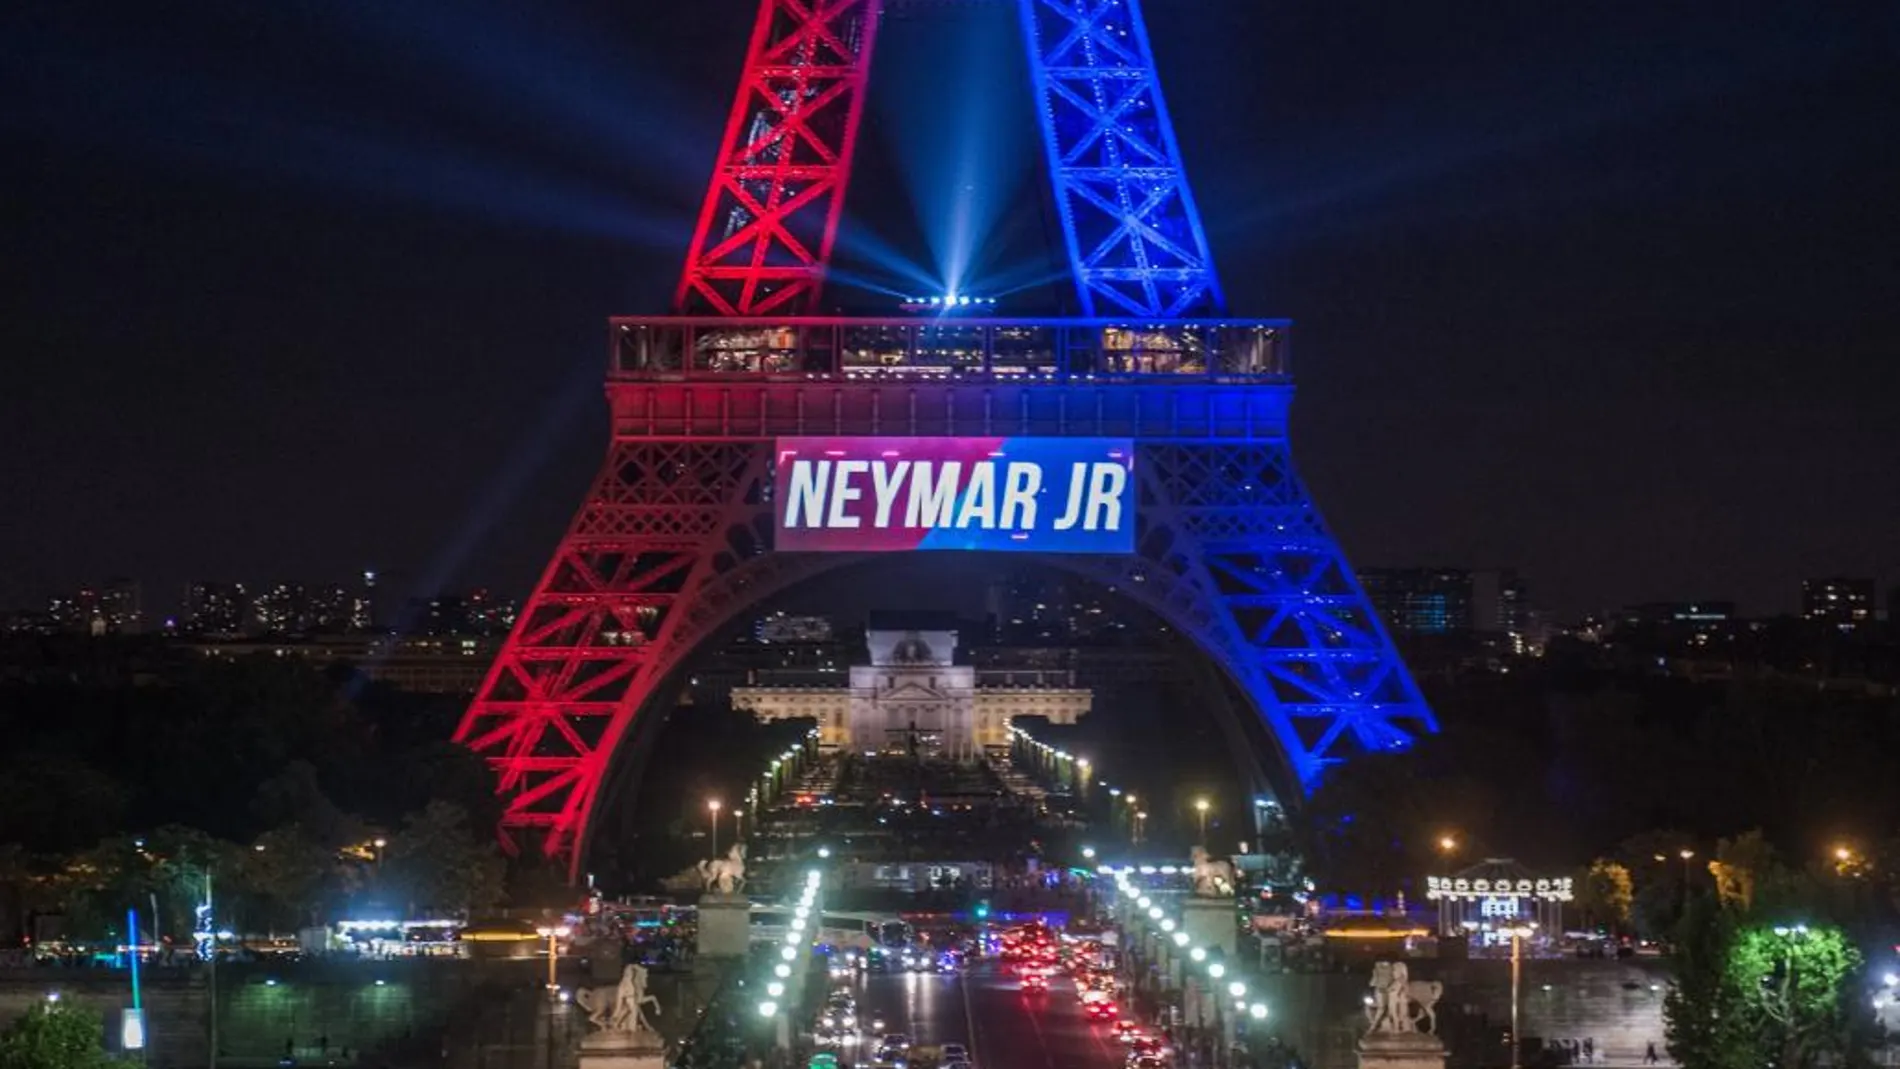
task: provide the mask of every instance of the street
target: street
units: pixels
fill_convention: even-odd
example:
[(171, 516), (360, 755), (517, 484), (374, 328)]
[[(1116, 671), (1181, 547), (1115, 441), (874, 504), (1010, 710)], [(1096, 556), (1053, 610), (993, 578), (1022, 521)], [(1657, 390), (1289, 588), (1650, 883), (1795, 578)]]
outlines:
[[(1026, 993), (993, 962), (981, 962), (960, 975), (897, 972), (870, 974), (853, 983), (862, 1022), (883, 1018), (886, 1032), (904, 1032), (917, 1047), (932, 1047), (947, 1043), (963, 1043), (970, 1048), (976, 1069), (1114, 1069), (1122, 1063), (1124, 1050), (1110, 1035), (1106, 1023), (1091, 1023), (1084, 1015), (1072, 983), (1064, 977), (1053, 981), (1048, 992)], [(855, 1054), (857, 1061), (868, 1065), (877, 1036), (866, 1034), (866, 1047)]]

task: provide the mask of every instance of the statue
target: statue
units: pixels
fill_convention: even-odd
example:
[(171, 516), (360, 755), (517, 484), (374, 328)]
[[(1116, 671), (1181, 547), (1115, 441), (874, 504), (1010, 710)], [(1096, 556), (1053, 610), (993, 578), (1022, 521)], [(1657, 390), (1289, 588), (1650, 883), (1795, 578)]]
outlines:
[(700, 861), (697, 867), (706, 893), (722, 895), (736, 894), (742, 889), (745, 882), (745, 847), (741, 844), (733, 844), (726, 857)]
[(657, 997), (647, 993), (647, 971), (641, 964), (626, 965), (617, 986), (582, 989), (576, 992), (576, 1001), (589, 1014), (588, 1019), (599, 1034), (617, 1037), (636, 1037), (645, 1036), (657, 1039), (657, 1032), (642, 1014), (642, 1006), (652, 1004), (656, 1016), (661, 1012)]
[(1202, 846), (1195, 846), (1192, 850), (1192, 873), (1195, 894), (1204, 897), (1231, 897), (1238, 892), (1238, 884), (1232, 864), (1228, 861), (1213, 859)]
[[(1407, 965), (1402, 962), (1378, 962), (1374, 966), (1370, 983), (1371, 993), (1366, 999), (1367, 1034), (1408, 1034), (1422, 1032), (1436, 1034), (1435, 1005), (1442, 995), (1443, 985), (1438, 981), (1411, 981)], [(1421, 1020), (1427, 1027), (1419, 1028)]]

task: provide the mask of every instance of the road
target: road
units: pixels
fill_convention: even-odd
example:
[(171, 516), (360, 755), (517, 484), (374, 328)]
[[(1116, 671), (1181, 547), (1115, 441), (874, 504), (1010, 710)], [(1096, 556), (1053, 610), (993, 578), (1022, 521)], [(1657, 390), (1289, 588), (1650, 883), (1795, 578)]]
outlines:
[[(1071, 981), (1057, 977), (1047, 993), (1025, 993), (993, 963), (985, 962), (959, 975), (912, 973), (869, 974), (854, 983), (861, 1021), (883, 1017), (886, 1032), (906, 1032), (918, 1047), (961, 1042), (970, 1048), (976, 1069), (1120, 1069), (1124, 1049), (1110, 1037), (1108, 1027), (1086, 1019)], [(877, 1037), (866, 1036), (868, 1047), (857, 1056), (867, 1066)]]

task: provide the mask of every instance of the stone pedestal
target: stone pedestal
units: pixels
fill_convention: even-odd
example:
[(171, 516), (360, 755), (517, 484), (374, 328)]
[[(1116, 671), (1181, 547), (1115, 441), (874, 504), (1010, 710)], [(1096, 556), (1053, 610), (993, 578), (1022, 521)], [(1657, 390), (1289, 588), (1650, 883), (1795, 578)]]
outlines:
[(738, 959), (747, 956), (750, 938), (750, 902), (742, 896), (706, 894), (698, 904), (697, 956), (708, 959)]
[(1234, 960), (1237, 947), (1236, 908), (1232, 898), (1211, 898), (1194, 896), (1187, 898), (1182, 903), (1182, 927), (1191, 939), (1191, 946), (1204, 947), (1211, 951), (1218, 948), (1230, 963)]
[(1400, 1033), (1376, 1032), (1364, 1036), (1357, 1044), (1359, 1069), (1445, 1069), (1446, 1051), (1443, 1042), (1429, 1033)]
[(603, 1032), (585, 1036), (580, 1046), (578, 1061), (579, 1069), (664, 1069), (666, 1062), (664, 1045), (657, 1036), (649, 1032), (634, 1034)]

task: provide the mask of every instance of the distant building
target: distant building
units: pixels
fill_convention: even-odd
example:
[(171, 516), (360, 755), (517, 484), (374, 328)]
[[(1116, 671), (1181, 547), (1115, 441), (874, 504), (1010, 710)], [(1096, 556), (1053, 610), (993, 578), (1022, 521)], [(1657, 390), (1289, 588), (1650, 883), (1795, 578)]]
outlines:
[(518, 614), (518, 604), (514, 599), (496, 597), (486, 588), (477, 588), (469, 593), (466, 600), (466, 633), (489, 636), (504, 636), (512, 630)]
[(140, 583), (129, 578), (114, 577), (99, 585), (83, 587), (68, 595), (49, 598), (45, 617), (54, 631), (98, 636), (140, 633), (142, 626), (142, 600)]
[(224, 641), (209, 639), (186, 643), (184, 647), (206, 658), (235, 659), (255, 656), (309, 661), (318, 664), (346, 663), (366, 678), (416, 693), (472, 694), (481, 683), (499, 650), (500, 640), (473, 636), (446, 637), (369, 635), (292, 636)]
[(375, 606), (377, 575), (375, 571), (366, 569), (361, 573), (360, 582), (352, 608), (350, 630), (354, 632), (365, 633), (375, 630), (377, 625)]
[(305, 588), (301, 583), (279, 582), (270, 586), (252, 602), (252, 616), (255, 631), (259, 634), (273, 636), (300, 634), (308, 631), (308, 602)]
[(1089, 690), (1070, 687), (979, 685), (975, 667), (953, 663), (959, 635), (951, 624), (888, 627), (875, 618), (867, 634), (870, 664), (850, 667), (848, 684), (793, 687), (745, 686), (731, 689), (733, 708), (751, 712), (761, 720), (816, 719), (823, 748), (860, 752), (911, 752), (972, 762), (988, 752), (1007, 750), (1012, 718), (1026, 715), (1045, 716), (1053, 723), (1070, 725), (1088, 712), (1092, 698)]
[[(1375, 609), (1395, 633), (1406, 636), (1447, 636), (1470, 635), (1474, 629), (1474, 583), (1471, 571), (1449, 568), (1370, 568), (1359, 571), (1359, 579)], [(1501, 619), (1503, 598), (1500, 579), (1493, 584), (1494, 605), (1487, 607), (1487, 619), (1495, 623)], [(1508, 573), (1491, 573), (1500, 577)]]
[(1037, 569), (1014, 570), (991, 582), (985, 592), (985, 609), (990, 621), (990, 641), (1005, 646), (1083, 645), (1117, 641), (1131, 629), (1130, 613), (1141, 611), (1101, 586), (1063, 574)]
[(243, 584), (201, 580), (188, 585), (186, 592), (182, 630), (189, 634), (234, 636), (244, 632), (250, 607), (249, 596)]
[(1514, 570), (1478, 570), (1471, 573), (1472, 591), (1471, 609), (1473, 630), (1480, 634), (1506, 636), (1521, 645), (1531, 629), (1531, 612), (1527, 587)]
[(831, 642), (834, 638), (834, 625), (829, 617), (814, 615), (789, 615), (781, 610), (759, 618), (754, 624), (754, 638), (762, 644), (783, 643), (816, 643)]
[(1725, 600), (1682, 602), (1650, 602), (1627, 607), (1619, 615), (1620, 628), (1644, 633), (1658, 640), (1701, 648), (1711, 647), (1733, 635), (1738, 623), (1735, 602)]
[(331, 583), (315, 588), (308, 599), (307, 618), (308, 629), (314, 634), (345, 634), (353, 630), (352, 624), (355, 614), (356, 595), (344, 585)]
[(1871, 628), (1875, 619), (1875, 582), (1872, 578), (1850, 577), (1804, 579), (1802, 583), (1801, 615), (1807, 622), (1842, 632), (1857, 632)]

